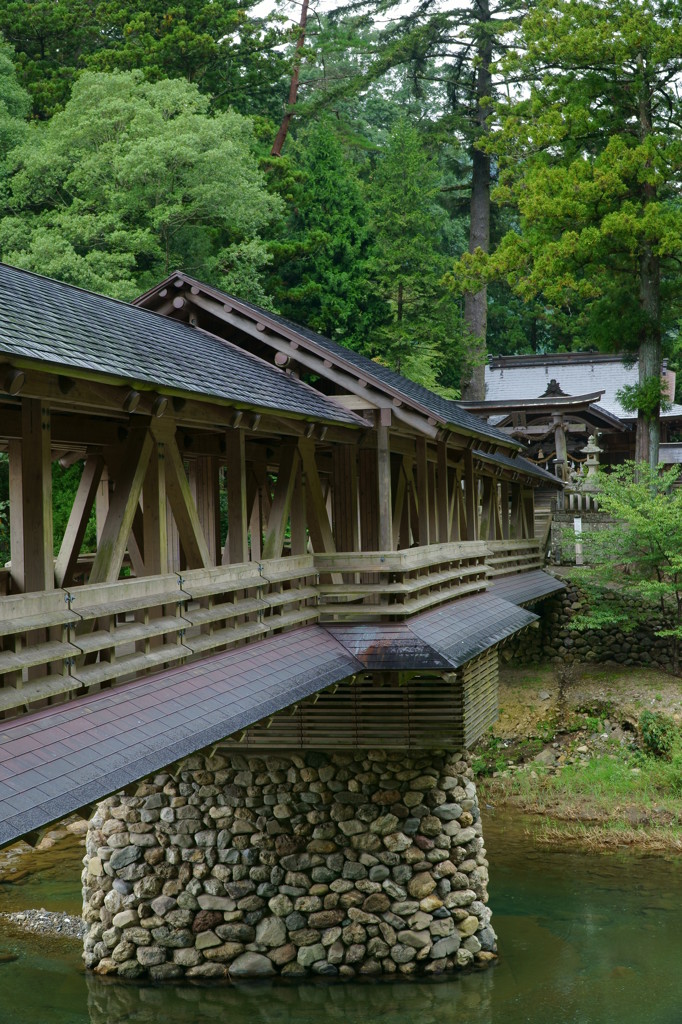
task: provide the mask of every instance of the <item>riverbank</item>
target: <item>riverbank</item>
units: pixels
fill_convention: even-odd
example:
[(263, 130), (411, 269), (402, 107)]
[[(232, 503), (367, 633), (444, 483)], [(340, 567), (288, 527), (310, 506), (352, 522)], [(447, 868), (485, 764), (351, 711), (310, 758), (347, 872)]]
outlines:
[[(535, 841), (550, 845), (574, 845), (592, 850), (628, 846), (642, 849), (682, 852), (682, 690), (678, 679), (661, 672), (602, 665), (581, 665), (567, 671), (551, 666), (503, 668), (500, 685), (500, 716), (489, 737), (477, 749), (474, 764), (482, 807), (522, 811), (536, 816)], [(655, 756), (656, 741), (671, 745), (666, 756)]]

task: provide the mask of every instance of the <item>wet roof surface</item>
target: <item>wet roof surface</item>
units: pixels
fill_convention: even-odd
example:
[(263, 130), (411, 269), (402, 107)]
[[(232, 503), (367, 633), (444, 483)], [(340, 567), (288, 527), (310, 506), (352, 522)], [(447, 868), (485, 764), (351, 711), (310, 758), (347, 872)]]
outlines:
[(489, 582), (488, 591), (498, 597), (519, 605), (524, 605), (543, 598), (566, 588), (566, 583), (542, 570), (533, 570), (533, 571), (497, 578)]
[[(351, 675), (370, 670), (453, 670), (535, 620), (538, 616), (499, 596), (500, 580), (494, 594), (481, 592), (413, 617), (408, 623), (308, 626), (184, 665), (111, 689), (0, 724), (0, 846), (98, 800), (206, 746), (219, 741)], [(541, 571), (527, 576), (546, 576)]]

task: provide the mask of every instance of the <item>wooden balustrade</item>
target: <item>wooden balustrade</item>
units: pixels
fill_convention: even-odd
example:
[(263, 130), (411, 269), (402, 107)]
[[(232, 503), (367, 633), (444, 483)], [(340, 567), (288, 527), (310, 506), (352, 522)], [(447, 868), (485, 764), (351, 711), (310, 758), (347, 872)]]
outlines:
[(0, 715), (17, 712), (39, 702), (70, 697), (128, 680), (149, 672), (312, 622), (397, 620), (486, 588), (488, 577), (531, 570), (542, 566), (539, 540), (504, 540), (439, 544), (391, 552), (354, 552), (293, 556), (220, 567), (0, 597)]
[(313, 557), (304, 556), (193, 571), (7, 597), (0, 599), (0, 678), (0, 713), (42, 700), (83, 692), (191, 658), (316, 620), (318, 615)]
[(315, 555), (315, 562), (320, 574), (342, 574), (344, 582), (320, 583), (320, 621), (346, 621), (380, 617), (403, 618), (458, 597), (485, 589), (487, 580), (486, 560), (488, 545), (484, 542), (457, 542), (418, 547), (396, 552), (352, 552)]
[(491, 577), (499, 576), (539, 569), (544, 565), (543, 546), (543, 539), (535, 538), (528, 539), (488, 541), (487, 545), (489, 552), (487, 559), (488, 573)]

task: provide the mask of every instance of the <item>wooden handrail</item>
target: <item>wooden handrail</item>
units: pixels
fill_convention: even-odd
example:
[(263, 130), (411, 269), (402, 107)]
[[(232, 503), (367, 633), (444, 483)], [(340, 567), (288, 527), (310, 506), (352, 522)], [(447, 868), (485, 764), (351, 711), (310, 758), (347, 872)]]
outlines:
[(543, 564), (537, 539), (436, 544), (394, 552), (345, 552), (289, 557), (52, 590), (22, 595), (0, 596), (0, 714), (14, 713), (50, 699), (65, 699), (259, 638), (315, 621), (361, 622), (380, 619), (395, 621), (486, 588), (489, 577), (530, 570)]

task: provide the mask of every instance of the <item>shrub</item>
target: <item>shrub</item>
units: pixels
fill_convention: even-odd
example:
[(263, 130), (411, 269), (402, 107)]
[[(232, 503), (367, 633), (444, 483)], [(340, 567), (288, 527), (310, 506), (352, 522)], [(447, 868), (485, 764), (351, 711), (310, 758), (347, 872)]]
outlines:
[(678, 731), (673, 721), (661, 713), (648, 711), (644, 711), (640, 717), (639, 722), (643, 745), (646, 752), (657, 757), (670, 758)]

